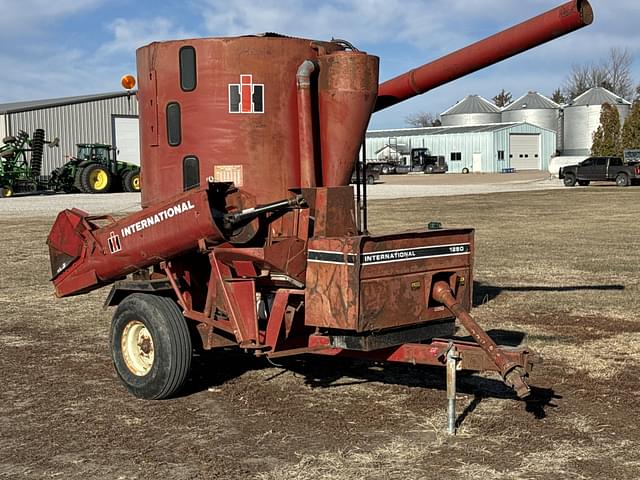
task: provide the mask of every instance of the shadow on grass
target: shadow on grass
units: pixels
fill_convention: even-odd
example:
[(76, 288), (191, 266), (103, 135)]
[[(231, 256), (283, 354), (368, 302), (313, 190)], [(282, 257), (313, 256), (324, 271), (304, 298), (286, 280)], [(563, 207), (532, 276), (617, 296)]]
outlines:
[(618, 291), (625, 290), (625, 286), (617, 284), (609, 285), (584, 285), (562, 286), (498, 286), (488, 285), (481, 282), (474, 281), (473, 302), (474, 307), (481, 305), (493, 300), (504, 292), (563, 292), (586, 291)]
[[(277, 363), (271, 362), (264, 358), (257, 358), (237, 350), (228, 349), (209, 352), (196, 356), (193, 361), (191, 379), (180, 394), (186, 396), (214, 387), (219, 386), (250, 371), (279, 368), (259, 383), (276, 381), (281, 374), (292, 373), (301, 378), (305, 384), (313, 388), (324, 389), (332, 388), (339, 389), (351, 386), (376, 382), (383, 384), (442, 391), (442, 407), (446, 409), (446, 386), (445, 369), (440, 367), (420, 366), (405, 364), (396, 364), (341, 357), (330, 357), (307, 355), (277, 359)], [(458, 425), (462, 423), (485, 398), (494, 398), (520, 401), (512, 390), (500, 380), (497, 373), (493, 379), (465, 372), (458, 372), (457, 393), (473, 396), (473, 400), (458, 416)], [(530, 397), (524, 401), (526, 411), (532, 413), (536, 419), (546, 418), (545, 408), (554, 407), (553, 400), (560, 398), (552, 389), (538, 388), (534, 386)], [(501, 344), (515, 346), (519, 344), (523, 337), (522, 333), (503, 330), (494, 330), (487, 332)]]

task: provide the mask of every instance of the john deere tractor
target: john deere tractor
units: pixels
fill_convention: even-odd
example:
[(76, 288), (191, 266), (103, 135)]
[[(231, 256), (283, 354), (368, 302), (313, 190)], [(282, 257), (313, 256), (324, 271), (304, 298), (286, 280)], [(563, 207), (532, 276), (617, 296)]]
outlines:
[(73, 157), (64, 165), (51, 172), (50, 185), (55, 191), (91, 193), (104, 193), (116, 191), (135, 192), (140, 191), (140, 171), (137, 165), (115, 160), (114, 155), (114, 149), (111, 145), (95, 143), (87, 144), (77, 144), (77, 155)]
[[(18, 192), (33, 192), (46, 189), (47, 185), (40, 177), (45, 143), (52, 147), (57, 146), (59, 142), (57, 138), (52, 141), (45, 140), (45, 131), (37, 128), (30, 138), (28, 133), (20, 130), (16, 136), (8, 136), (3, 139), (3, 143), (0, 147), (0, 196), (9, 197)], [(27, 157), (30, 151), (30, 158)]]

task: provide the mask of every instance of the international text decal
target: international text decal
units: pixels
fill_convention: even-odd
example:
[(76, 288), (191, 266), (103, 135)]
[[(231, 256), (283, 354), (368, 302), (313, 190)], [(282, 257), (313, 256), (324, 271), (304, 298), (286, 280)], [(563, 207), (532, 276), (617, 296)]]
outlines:
[(129, 226), (123, 227), (121, 230), (121, 234), (123, 238), (135, 233), (180, 214), (186, 213), (188, 211), (196, 207), (189, 200), (167, 208), (153, 215), (151, 215)]
[(240, 84), (229, 84), (229, 113), (264, 113), (264, 84), (257, 84), (253, 83), (251, 74), (240, 74)]

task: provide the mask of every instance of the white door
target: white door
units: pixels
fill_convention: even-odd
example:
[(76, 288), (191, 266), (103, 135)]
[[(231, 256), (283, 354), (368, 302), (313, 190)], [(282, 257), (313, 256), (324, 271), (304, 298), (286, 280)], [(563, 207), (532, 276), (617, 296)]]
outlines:
[(473, 172), (478, 173), (478, 172), (482, 172), (482, 157), (481, 153), (473, 153), (472, 157), (473, 161)]
[(134, 164), (140, 165), (139, 123), (139, 119), (131, 117), (122, 117), (114, 116), (114, 137), (113, 141), (117, 152), (117, 160)]
[(540, 168), (540, 134), (510, 134), (510, 166), (518, 170), (535, 170)]

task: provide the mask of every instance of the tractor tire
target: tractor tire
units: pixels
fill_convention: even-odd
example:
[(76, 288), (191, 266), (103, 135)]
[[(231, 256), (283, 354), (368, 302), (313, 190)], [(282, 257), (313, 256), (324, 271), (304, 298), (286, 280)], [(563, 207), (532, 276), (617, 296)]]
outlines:
[(570, 173), (565, 174), (563, 181), (565, 187), (572, 187), (576, 185), (577, 181), (575, 174)]
[(619, 187), (626, 187), (630, 185), (630, 181), (628, 175), (624, 173), (621, 173), (616, 176), (615, 181), (616, 185)]
[(107, 193), (110, 191), (113, 178), (111, 172), (103, 165), (97, 163), (93, 163), (86, 166), (79, 172), (80, 176), (80, 182), (83, 192), (88, 193)]
[(0, 197), (5, 198), (12, 197), (14, 193), (14, 191), (12, 187), (8, 185), (6, 185), (0, 188)]
[(140, 186), (140, 170), (130, 170), (125, 173), (122, 179), (122, 184), (124, 192), (140, 192), (141, 187)]
[(178, 306), (172, 299), (148, 294), (135, 293), (124, 299), (117, 308), (112, 321), (110, 341), (113, 362), (117, 374), (127, 389), (136, 397), (151, 400), (157, 400), (170, 397), (180, 390), (189, 373), (192, 357), (192, 343), (187, 323)]
[(578, 180), (578, 185), (581, 186), (588, 186), (590, 183), (590, 181), (588, 180)]

